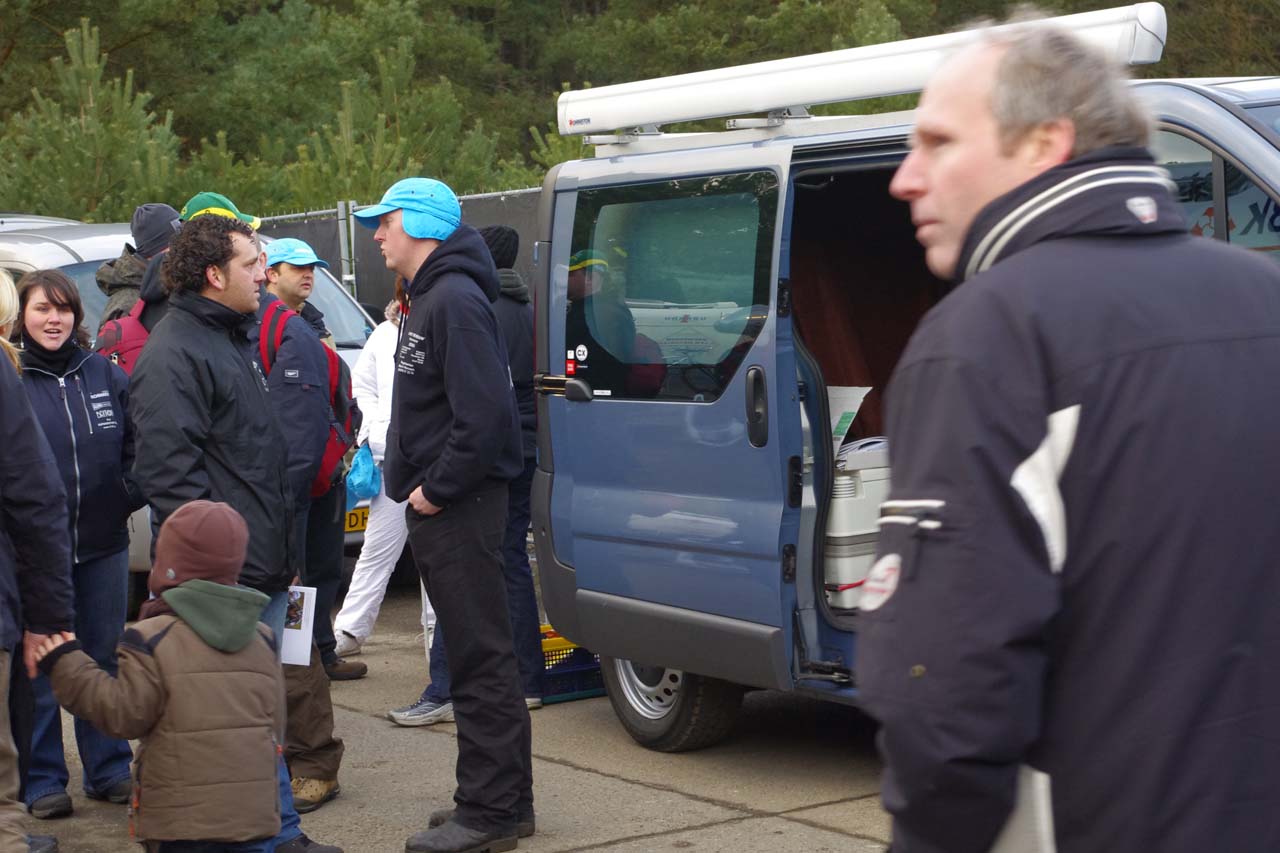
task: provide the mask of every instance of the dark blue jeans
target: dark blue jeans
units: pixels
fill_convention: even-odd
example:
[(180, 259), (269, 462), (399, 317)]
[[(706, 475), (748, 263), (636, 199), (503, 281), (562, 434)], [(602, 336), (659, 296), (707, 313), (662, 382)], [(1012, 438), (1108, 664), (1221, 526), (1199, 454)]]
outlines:
[[(117, 666), (115, 649), (126, 619), (127, 607), (128, 549), (115, 554), (74, 565), (72, 573), (75, 611), (75, 633), (85, 652), (110, 674), (115, 675)], [(47, 677), (41, 674), (32, 684), (35, 706), (30, 761), (25, 789), (25, 802), (29, 806), (42, 796), (66, 790), (70, 778), (64, 756), (60, 710)], [(102, 796), (114, 784), (130, 777), (131, 750), (127, 741), (107, 736), (85, 721), (76, 718), (74, 728), (83, 770), (83, 788), (90, 796)]]
[[(541, 644), (540, 618), (526, 543), (530, 519), (530, 494), (536, 459), (525, 459), (525, 470), (509, 484), (507, 524), (503, 544), (503, 568), (514, 647), (524, 697), (541, 699), (543, 693), (544, 659)], [(441, 703), (449, 702), (451, 694), (447, 657), (443, 631), (436, 630), (433, 635), (430, 656), (430, 683), (423, 695), (432, 702)]]

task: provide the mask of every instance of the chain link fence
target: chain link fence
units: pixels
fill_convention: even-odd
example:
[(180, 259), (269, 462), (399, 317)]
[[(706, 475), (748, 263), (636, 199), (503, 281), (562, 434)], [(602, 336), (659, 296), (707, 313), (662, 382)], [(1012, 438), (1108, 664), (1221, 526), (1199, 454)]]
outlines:
[[(364, 206), (352, 201), (338, 203), (336, 208), (262, 218), (261, 232), (272, 237), (294, 237), (306, 241), (330, 266), (330, 270), (367, 309), (375, 321), (381, 320), (383, 308), (393, 297), (395, 274), (386, 268), (379, 248), (373, 239), (373, 231), (359, 225), (350, 214)], [(515, 268), (528, 282), (532, 273), (532, 250), (536, 232), (539, 188), (525, 189), (460, 197), (463, 221), (474, 227), (502, 224), (513, 228), (520, 234), (520, 247)]]

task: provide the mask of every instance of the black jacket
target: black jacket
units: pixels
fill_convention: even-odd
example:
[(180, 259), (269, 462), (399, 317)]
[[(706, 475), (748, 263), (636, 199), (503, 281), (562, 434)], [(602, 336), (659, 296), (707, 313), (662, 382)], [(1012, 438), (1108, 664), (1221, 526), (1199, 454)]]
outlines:
[[(296, 313), (286, 323), (282, 340), (270, 371), (265, 371), (271, 404), (284, 437), (284, 447), (287, 453), (290, 483), (295, 507), (309, 507), (311, 485), (319, 470), (329, 433), (330, 403), (328, 392), (328, 364), (319, 335), (302, 315)], [(261, 293), (256, 323), (248, 333), (255, 360), (261, 363), (259, 344), (262, 320), (268, 305), (281, 300), (265, 290)]]
[(284, 438), (271, 405), (265, 380), (256, 364), (247, 335), (256, 322), (253, 315), (241, 315), (213, 301), (185, 291), (172, 294), (169, 312), (150, 334), (131, 379), (132, 410), (137, 433), (138, 454), (134, 472), (160, 523), (183, 504), (199, 498), (227, 502), (244, 516), (251, 533), (241, 583), (269, 594), (285, 590), (291, 580), (293, 499), (290, 487)]
[(506, 346), (517, 403), (522, 437), (522, 450), (525, 460), (536, 457), (536, 401), (534, 387), (534, 314), (527, 287), (517, 272), (511, 269), (499, 269), (500, 294), (493, 306)]
[(32, 407), (53, 452), (67, 497), (73, 563), (82, 563), (122, 551), (129, 546), (128, 515), (146, 503), (133, 477), (134, 449), (133, 426), (129, 416), (129, 379), (120, 368), (98, 354), (76, 350), (61, 377), (35, 363), (30, 351), (24, 353), (23, 383)]
[(879, 554), (864, 591), (856, 672), (864, 706), (884, 723), (879, 740), (888, 765), (882, 794), (894, 821), (894, 853), (986, 851), (1010, 813), (1019, 764), (1045, 774), (1060, 853), (1127, 851), (1260, 853), (1280, 849), (1280, 752), (1275, 735), (1280, 696), (1279, 552), (1280, 460), (1280, 266), (1272, 259), (1188, 234), (1167, 176), (1143, 151), (1124, 149), (1084, 157), (1039, 176), (983, 209), (968, 236), (958, 270), (967, 279), (925, 318), (900, 361), (888, 390), (892, 494), (882, 508)]
[(162, 273), (162, 266), (167, 253), (161, 253), (150, 259), (144, 272), (139, 295), (145, 306), (138, 320), (149, 332), (153, 331), (160, 321), (167, 313), (169, 305), (169, 293), (165, 286)]
[(74, 622), (68, 515), (65, 492), (52, 453), (32, 411), (18, 376), (6, 363), (0, 365), (0, 649), (13, 650), (24, 628), (43, 634), (72, 629)]
[(484, 240), (471, 226), (462, 225), (433, 251), (409, 285), (410, 311), (401, 321), (391, 416), (384, 465), (386, 494), (401, 502), (419, 485), (432, 503), (443, 507), (476, 490), (509, 481), (523, 470), (519, 421), (505, 344), (491, 304), (500, 291), (496, 271)]

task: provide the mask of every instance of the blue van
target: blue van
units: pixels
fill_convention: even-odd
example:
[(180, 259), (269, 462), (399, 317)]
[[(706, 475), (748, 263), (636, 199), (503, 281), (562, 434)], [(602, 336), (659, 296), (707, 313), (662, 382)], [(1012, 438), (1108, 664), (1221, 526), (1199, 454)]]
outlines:
[[(875, 516), (888, 484), (882, 392), (917, 322), (949, 289), (928, 272), (905, 205), (889, 197), (888, 182), (905, 154), (911, 113), (842, 117), (809, 117), (806, 105), (905, 90), (924, 41), (945, 50), (951, 35), (886, 46), (569, 93), (560, 103), (561, 133), (625, 129), (591, 138), (596, 156), (554, 167), (544, 182), (535, 256), (540, 459), (534, 487), (533, 524), (543, 600), (549, 619), (562, 634), (600, 654), (605, 684), (618, 718), (637, 742), (664, 752), (704, 747), (729, 734), (745, 689), (768, 687), (856, 705), (857, 594), (875, 543)], [(1153, 148), (1175, 179), (1194, 231), (1280, 256), (1280, 78), (1135, 82), (1159, 122)], [(1057, 20), (1066, 26), (1107, 14), (1128, 25), (1129, 61), (1154, 61), (1164, 42), (1164, 9), (1150, 3)], [(733, 121), (723, 133), (664, 134), (661, 124), (762, 112), (767, 117)], [(845, 75), (835, 64), (870, 49), (886, 64)]]

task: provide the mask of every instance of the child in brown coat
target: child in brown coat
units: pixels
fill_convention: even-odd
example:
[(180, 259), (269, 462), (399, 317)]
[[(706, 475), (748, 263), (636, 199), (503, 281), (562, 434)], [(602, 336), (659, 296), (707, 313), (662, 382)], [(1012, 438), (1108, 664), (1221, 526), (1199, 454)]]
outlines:
[(285, 717), (284, 685), (271, 630), (257, 621), (269, 599), (263, 593), (235, 585), (245, 558), (248, 532), (244, 519), (227, 504), (196, 500), (177, 509), (161, 527), (149, 581), (154, 598), (144, 604), (140, 621), (125, 630), (118, 643), (118, 675), (113, 678), (84, 653), (69, 632), (48, 639), (38, 651), (40, 669), (49, 675), (57, 699), (68, 710), (113, 736), (141, 740), (133, 765), (131, 834), (150, 851), (252, 853), (268, 850), (280, 824), (277, 761)]

